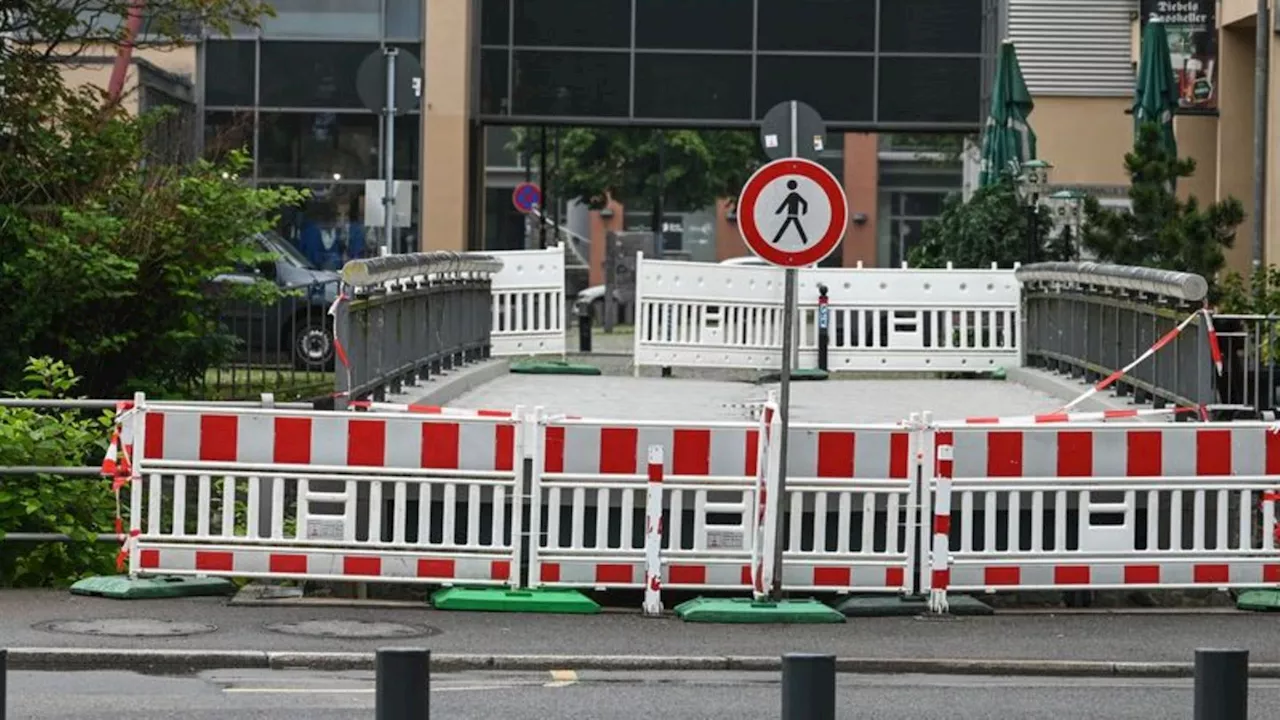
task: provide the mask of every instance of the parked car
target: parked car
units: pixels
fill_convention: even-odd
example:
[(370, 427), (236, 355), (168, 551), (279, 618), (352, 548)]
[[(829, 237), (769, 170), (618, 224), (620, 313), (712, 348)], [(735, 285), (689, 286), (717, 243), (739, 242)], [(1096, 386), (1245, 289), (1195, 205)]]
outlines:
[[(579, 315), (582, 308), (590, 308), (592, 316), (595, 322), (602, 322), (604, 317), (605, 285), (595, 285), (586, 288), (577, 294), (575, 301), (575, 315)], [(718, 264), (727, 265), (759, 266), (766, 267), (771, 265), (753, 254), (724, 260)], [(613, 295), (619, 309), (619, 317), (623, 316), (621, 310), (624, 306), (624, 300), (622, 294), (615, 290)]]
[(213, 279), (214, 289), (223, 284), (249, 285), (264, 279), (273, 281), (286, 294), (273, 304), (265, 305), (241, 299), (227, 299), (224, 304), (223, 318), (228, 330), (245, 344), (248, 364), (275, 366), (287, 364), (302, 370), (328, 371), (333, 369), (335, 350), (332, 320), (326, 313), (338, 294), (340, 273), (317, 268), (289, 242), (273, 231), (254, 236), (250, 241), (275, 258), (256, 267), (243, 267)]

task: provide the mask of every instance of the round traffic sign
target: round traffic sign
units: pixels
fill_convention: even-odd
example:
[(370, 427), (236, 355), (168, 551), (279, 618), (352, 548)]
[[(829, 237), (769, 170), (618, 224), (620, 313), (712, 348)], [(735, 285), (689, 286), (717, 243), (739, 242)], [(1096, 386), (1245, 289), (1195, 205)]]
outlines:
[(739, 198), (737, 209), (740, 228), (747, 245), (758, 257), (775, 265), (790, 267), (801, 267), (821, 262), (837, 248), (846, 230), (848, 215), (846, 196), (841, 185), (827, 169), (815, 162), (800, 158), (786, 158), (773, 161), (758, 169), (745, 184)]
[(541, 190), (537, 184), (530, 182), (522, 182), (513, 190), (512, 199), (515, 208), (521, 212), (528, 213), (541, 204)]

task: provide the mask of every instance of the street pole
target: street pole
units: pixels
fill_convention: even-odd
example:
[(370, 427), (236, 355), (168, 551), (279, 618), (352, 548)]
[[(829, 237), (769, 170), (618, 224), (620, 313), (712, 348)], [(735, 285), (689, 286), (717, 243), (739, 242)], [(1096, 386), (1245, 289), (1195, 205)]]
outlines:
[[(790, 380), (793, 365), (792, 354), (795, 349), (795, 332), (797, 269), (792, 266), (784, 269), (784, 310), (779, 402), (780, 425), (779, 450), (781, 459), (777, 487), (778, 510), (775, 514), (773, 572), (771, 598), (774, 602), (781, 602), (783, 583), (784, 529), (783, 514), (787, 506), (785, 487), (787, 475), (789, 422)], [(797, 105), (795, 101), (790, 102), (790, 158), (798, 157), (797, 130)]]
[(0, 720), (5, 720), (6, 716), (7, 700), (7, 649), (0, 649)]
[(818, 284), (819, 293), (818, 304), (818, 366), (820, 370), (827, 371), (829, 362), (829, 306), (828, 287), (824, 284)]
[(1273, 34), (1271, 25), (1268, 0), (1257, 0), (1255, 64), (1254, 109), (1254, 153), (1253, 164), (1254, 182), (1253, 205), (1252, 262), (1255, 279), (1265, 280), (1264, 266), (1267, 213), (1267, 177), (1269, 78), (1270, 46)]
[(1242, 720), (1248, 717), (1248, 691), (1249, 651), (1244, 649), (1197, 649), (1195, 653), (1194, 670), (1194, 720)]
[(395, 95), (396, 89), (396, 59), (399, 49), (392, 47), (387, 47), (383, 49), (387, 60), (386, 73), (385, 145), (384, 164), (385, 185), (383, 202), (384, 210), (384, 246), (387, 252), (392, 251), (392, 237), (394, 226), (395, 195), (394, 188), (395, 119), (396, 109)]
[(1037, 199), (1033, 196), (1027, 208), (1027, 241), (1028, 245), (1026, 259), (1027, 264), (1035, 263), (1038, 253), (1039, 238), (1038, 233), (1038, 212)]
[(375, 720), (429, 720), (430, 651), (426, 649), (414, 648), (377, 649), (375, 661), (376, 669), (375, 692)]
[(545, 126), (540, 126), (539, 173), (539, 186), (541, 193), (541, 199), (537, 213), (539, 228), (539, 247), (543, 249), (547, 248), (546, 235), (546, 222), (545, 209), (547, 202), (547, 180), (546, 176), (547, 156), (547, 135)]

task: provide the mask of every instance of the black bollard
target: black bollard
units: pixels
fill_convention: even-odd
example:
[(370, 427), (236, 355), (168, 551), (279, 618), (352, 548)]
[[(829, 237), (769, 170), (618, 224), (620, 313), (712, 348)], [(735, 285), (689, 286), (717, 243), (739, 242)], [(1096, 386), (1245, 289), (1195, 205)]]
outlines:
[(836, 687), (835, 676), (835, 657), (831, 655), (805, 654), (792, 653), (782, 656), (782, 720), (836, 720), (835, 708)]
[(588, 353), (592, 352), (592, 313), (590, 305), (585, 303), (579, 303), (576, 308), (576, 312), (578, 321), (579, 339), (579, 352)]
[(828, 287), (824, 284), (819, 284), (818, 313), (818, 366), (820, 370), (828, 371), (829, 340), (829, 308)]
[(0, 649), (0, 720), (5, 720), (6, 716), (7, 700), (7, 649)]
[(1246, 720), (1247, 716), (1248, 694), (1249, 651), (1244, 649), (1197, 649), (1195, 653), (1194, 670), (1194, 720)]
[(429, 720), (429, 678), (430, 650), (419, 648), (378, 649), (376, 658), (375, 720)]

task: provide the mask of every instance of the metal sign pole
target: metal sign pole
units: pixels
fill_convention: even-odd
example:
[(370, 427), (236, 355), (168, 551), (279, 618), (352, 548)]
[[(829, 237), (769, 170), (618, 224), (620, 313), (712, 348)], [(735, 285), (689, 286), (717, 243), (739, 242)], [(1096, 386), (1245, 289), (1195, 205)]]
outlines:
[[(787, 267), (784, 271), (784, 295), (783, 342), (781, 362), (779, 403), (780, 423), (779, 451), (781, 459), (778, 476), (777, 491), (778, 510), (775, 514), (774, 541), (774, 566), (771, 599), (776, 602), (782, 600), (784, 540), (784, 528), (783, 515), (787, 506), (785, 489), (788, 465), (788, 451), (790, 387), (790, 378), (793, 365), (793, 354), (797, 349), (795, 339), (796, 326), (795, 319), (797, 300), (797, 268)], [(797, 102), (790, 101), (790, 157), (798, 157), (797, 132)]]
[(383, 202), (384, 208), (384, 246), (387, 252), (391, 251), (394, 223), (395, 192), (394, 185), (395, 122), (396, 106), (396, 64), (397, 48), (390, 47), (383, 49), (387, 59), (386, 69), (385, 147), (384, 162), (385, 186)]

